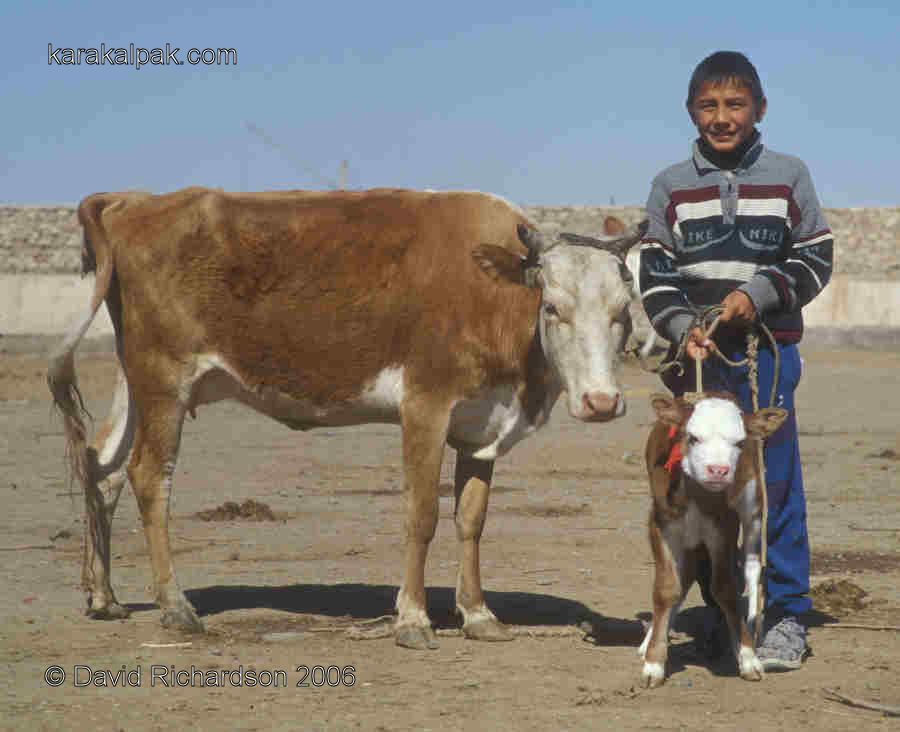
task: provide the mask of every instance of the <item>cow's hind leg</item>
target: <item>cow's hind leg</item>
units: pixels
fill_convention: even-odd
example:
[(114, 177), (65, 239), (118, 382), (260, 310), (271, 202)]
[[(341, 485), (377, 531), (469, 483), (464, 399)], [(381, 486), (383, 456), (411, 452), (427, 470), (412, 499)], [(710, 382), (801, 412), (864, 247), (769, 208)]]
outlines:
[(461, 557), (456, 589), (456, 607), (463, 619), (463, 632), (467, 638), (490, 641), (504, 641), (513, 639), (513, 635), (496, 617), (484, 602), (480, 573), (480, 540), (485, 522), (491, 478), (493, 471), (493, 461), (481, 461), (458, 452), (455, 475), (455, 519), (457, 536), (460, 543)]
[(439, 644), (427, 614), (424, 577), (425, 566), (428, 549), (436, 530), (439, 510), (439, 484), (441, 464), (449, 419), (449, 410), (438, 408), (422, 399), (416, 400), (410, 399), (403, 405), (402, 416), (404, 468), (407, 497), (407, 558), (403, 584), (398, 594), (396, 605), (398, 613), (395, 629), (395, 641), (397, 645), (414, 649), (437, 649)]
[(190, 632), (203, 632), (204, 628), (193, 608), (178, 586), (175, 569), (171, 559), (168, 529), (169, 501), (184, 417), (184, 409), (173, 396), (155, 394), (150, 398), (142, 400), (133, 452), (128, 471), (130, 481), (139, 507), (151, 561), (155, 598), (162, 612), (161, 622), (163, 626)]
[(98, 432), (88, 452), (87, 478), (85, 482), (85, 530), (82, 575), (82, 585), (86, 593), (88, 616), (99, 619), (115, 619), (129, 616), (128, 610), (117, 601), (111, 586), (110, 545), (112, 520), (126, 478), (125, 463), (132, 446), (134, 435), (134, 409), (130, 397), (127, 381), (120, 365), (116, 389), (110, 413)]

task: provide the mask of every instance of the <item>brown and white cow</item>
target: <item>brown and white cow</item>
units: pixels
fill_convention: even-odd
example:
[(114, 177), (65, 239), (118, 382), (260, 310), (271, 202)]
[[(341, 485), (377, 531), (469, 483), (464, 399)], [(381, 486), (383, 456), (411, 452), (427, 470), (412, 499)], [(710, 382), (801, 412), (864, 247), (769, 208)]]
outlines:
[[(438, 647), (425, 607), (424, 566), (437, 521), (440, 466), (445, 442), (458, 450), (455, 481), (457, 535), (462, 553), (455, 598), (467, 638), (505, 640), (511, 635), (485, 604), (480, 577), (479, 544), (484, 524), (494, 460), (545, 423), (558, 396), (566, 390), (570, 414), (584, 421), (606, 421), (622, 415), (626, 405), (612, 368), (626, 325), (630, 287), (621, 256), (640, 233), (601, 243), (570, 236), (547, 242), (517, 208), (494, 196), (470, 192), (421, 192), (383, 189), (360, 192), (290, 192), (238, 194), (195, 188), (164, 195), (132, 193), (95, 194), (80, 203), (78, 214), (85, 233), (84, 270), (97, 272), (94, 296), (79, 325), (69, 333), (51, 360), (47, 382), (64, 417), (74, 473), (85, 489), (87, 534), (83, 573), (89, 616), (105, 618), (126, 616), (110, 585), (110, 523), (126, 475), (136, 496), (150, 552), (155, 593), (165, 626), (200, 632), (203, 626), (177, 583), (169, 548), (168, 503), (185, 414), (220, 399), (236, 399), (294, 429), (382, 422), (401, 424), (407, 505), (407, 551), (403, 583), (397, 598), (396, 643), (413, 648)], [(110, 416), (89, 444), (75, 378), (74, 351), (104, 300), (114, 326), (121, 373)]]
[[(746, 680), (760, 680), (764, 672), (755, 652), (753, 629), (762, 612), (759, 593), (763, 484), (758, 453), (758, 440), (763, 440), (782, 424), (788, 413), (781, 408), (766, 408), (750, 415), (743, 415), (733, 395), (708, 393), (694, 403), (660, 394), (651, 395), (651, 404), (658, 417), (648, 437), (645, 456), (653, 500), (649, 523), (649, 537), (655, 564), (652, 621), (639, 651), (643, 659), (642, 682), (650, 688), (664, 683), (669, 630), (683, 600), (695, 580), (697, 559), (706, 551), (712, 563), (711, 593), (726, 617), (740, 674)], [(741, 549), (745, 586), (749, 594), (747, 620), (738, 610), (738, 591), (733, 573), (738, 545), (739, 527), (743, 532)]]

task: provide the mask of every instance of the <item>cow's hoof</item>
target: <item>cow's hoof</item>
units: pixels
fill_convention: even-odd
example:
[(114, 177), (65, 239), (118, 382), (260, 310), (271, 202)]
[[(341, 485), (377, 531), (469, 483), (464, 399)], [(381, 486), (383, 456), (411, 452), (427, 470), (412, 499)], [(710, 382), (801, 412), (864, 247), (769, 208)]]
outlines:
[(511, 631), (505, 625), (495, 618), (485, 618), (464, 624), (462, 629), (466, 638), (474, 640), (485, 641), (512, 641), (515, 637)]
[(106, 620), (111, 620), (124, 619), (130, 617), (130, 612), (128, 609), (116, 602), (113, 602), (104, 607), (98, 608), (88, 607), (85, 614), (91, 619)]
[(396, 626), (395, 633), (395, 643), (399, 646), (416, 650), (433, 650), (439, 648), (439, 642), (433, 630), (430, 626), (424, 627), (413, 625)]
[(205, 629), (195, 612), (190, 606), (184, 605), (180, 605), (165, 610), (161, 619), (161, 624), (166, 628), (178, 630), (188, 633), (204, 633)]

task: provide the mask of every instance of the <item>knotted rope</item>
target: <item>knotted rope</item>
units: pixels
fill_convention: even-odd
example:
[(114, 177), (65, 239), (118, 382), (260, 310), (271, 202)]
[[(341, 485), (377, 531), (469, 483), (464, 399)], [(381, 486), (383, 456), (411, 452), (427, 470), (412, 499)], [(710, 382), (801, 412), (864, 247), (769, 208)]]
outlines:
[[(721, 320), (721, 314), (725, 309), (720, 305), (713, 305), (698, 313), (689, 328), (685, 330), (675, 355), (670, 361), (662, 363), (657, 367), (646, 369), (655, 373), (662, 373), (673, 368), (677, 368), (680, 376), (684, 371), (683, 362), (690, 333), (696, 328), (702, 329), (705, 337), (711, 339)], [(759, 334), (751, 328), (747, 332), (747, 357), (739, 361), (733, 361), (723, 354), (713, 342), (711, 348), (712, 352), (728, 365), (734, 367), (747, 366), (754, 411), (758, 411), (758, 366)], [(758, 320), (754, 323), (767, 337), (772, 347), (775, 363), (774, 376), (770, 396), (769, 406), (774, 406), (776, 400), (778, 376), (780, 369), (780, 356), (774, 336), (764, 323)], [(697, 395), (685, 398), (689, 401), (695, 401), (702, 393), (702, 361), (695, 358)]]

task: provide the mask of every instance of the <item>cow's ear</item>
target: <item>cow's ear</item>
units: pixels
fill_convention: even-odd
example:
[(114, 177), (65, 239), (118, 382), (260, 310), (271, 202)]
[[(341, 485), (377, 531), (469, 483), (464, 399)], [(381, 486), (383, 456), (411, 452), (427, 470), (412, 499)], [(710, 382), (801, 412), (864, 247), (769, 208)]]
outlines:
[(747, 432), (752, 436), (759, 439), (764, 439), (768, 437), (778, 429), (784, 422), (788, 415), (788, 411), (782, 408), (771, 407), (764, 408), (755, 413), (750, 415), (746, 415), (744, 421)]
[(650, 403), (656, 414), (659, 419), (666, 424), (676, 426), (681, 424), (683, 416), (681, 408), (678, 402), (672, 397), (668, 395), (660, 393), (655, 393), (650, 395)]
[(525, 277), (524, 258), (499, 246), (483, 244), (476, 247), (472, 253), (472, 257), (486, 274), (496, 281), (502, 280), (518, 284), (526, 284)]

